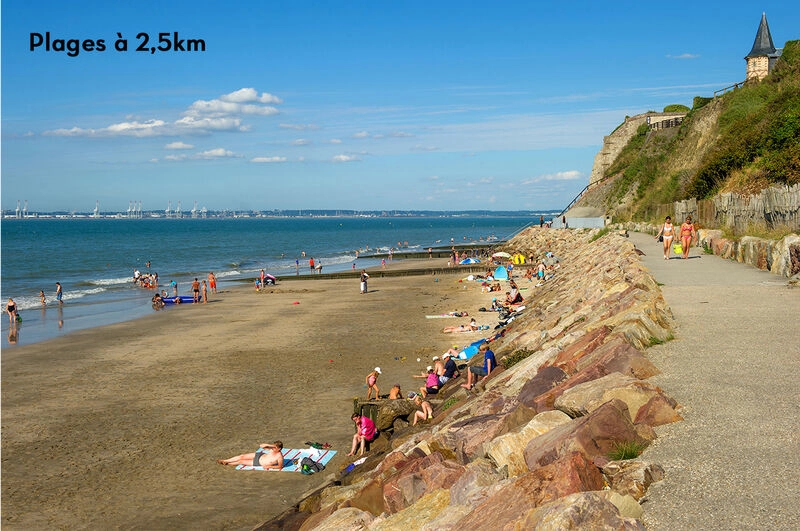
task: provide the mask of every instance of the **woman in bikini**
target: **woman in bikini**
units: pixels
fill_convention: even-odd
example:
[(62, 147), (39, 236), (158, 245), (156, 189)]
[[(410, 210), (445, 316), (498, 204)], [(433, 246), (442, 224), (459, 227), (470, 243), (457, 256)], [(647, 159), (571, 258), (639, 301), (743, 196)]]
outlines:
[(217, 460), (217, 463), (224, 465), (236, 466), (240, 465), (249, 466), (259, 466), (267, 470), (271, 469), (280, 470), (283, 468), (283, 464), (284, 458), (282, 454), (283, 444), (281, 441), (276, 441), (272, 444), (263, 443), (259, 445), (259, 449), (254, 453), (243, 454), (224, 460)]
[(671, 216), (666, 216), (665, 221), (660, 231), (656, 236), (656, 241), (663, 235), (663, 246), (664, 260), (668, 260), (670, 252), (671, 245), (674, 238), (674, 227), (671, 220)]
[(693, 225), (691, 216), (687, 216), (685, 221), (680, 228), (680, 235), (683, 251), (682, 259), (687, 259), (688, 257), (690, 246), (695, 239), (696, 241), (696, 233), (694, 225)]

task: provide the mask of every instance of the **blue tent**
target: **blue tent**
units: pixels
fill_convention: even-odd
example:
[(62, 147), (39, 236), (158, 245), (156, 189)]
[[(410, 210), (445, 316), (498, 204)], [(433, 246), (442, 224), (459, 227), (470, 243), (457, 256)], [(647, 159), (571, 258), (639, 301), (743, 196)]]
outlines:
[(495, 280), (507, 280), (509, 279), (508, 272), (505, 266), (500, 266), (495, 269), (493, 276)]
[(480, 260), (473, 258), (465, 258), (458, 263), (461, 264), (469, 264), (480, 263)]

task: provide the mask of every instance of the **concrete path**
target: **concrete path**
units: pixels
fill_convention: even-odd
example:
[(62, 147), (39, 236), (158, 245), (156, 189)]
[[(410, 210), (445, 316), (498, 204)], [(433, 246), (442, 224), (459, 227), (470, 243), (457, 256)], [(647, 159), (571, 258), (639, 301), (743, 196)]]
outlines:
[(800, 529), (800, 289), (789, 289), (785, 278), (693, 249), (688, 259), (663, 260), (662, 245), (646, 234), (631, 233), (630, 241), (647, 254), (641, 258), (662, 287), (663, 294), (675, 317), (675, 340), (649, 349), (646, 354), (663, 373), (650, 379), (680, 403), (685, 421), (657, 428), (658, 438), (643, 455), (644, 460), (661, 464), (667, 474), (663, 481), (652, 485), (643, 502), (645, 524), (649, 530), (707, 530)]

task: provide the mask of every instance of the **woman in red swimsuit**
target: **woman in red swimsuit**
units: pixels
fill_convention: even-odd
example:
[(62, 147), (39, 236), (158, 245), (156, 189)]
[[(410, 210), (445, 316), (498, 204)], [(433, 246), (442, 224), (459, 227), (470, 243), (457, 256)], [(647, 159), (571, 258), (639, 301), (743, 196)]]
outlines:
[(687, 216), (685, 221), (680, 228), (680, 235), (683, 251), (682, 259), (688, 259), (689, 249), (693, 241), (695, 241), (697, 236), (692, 220), (691, 216)]

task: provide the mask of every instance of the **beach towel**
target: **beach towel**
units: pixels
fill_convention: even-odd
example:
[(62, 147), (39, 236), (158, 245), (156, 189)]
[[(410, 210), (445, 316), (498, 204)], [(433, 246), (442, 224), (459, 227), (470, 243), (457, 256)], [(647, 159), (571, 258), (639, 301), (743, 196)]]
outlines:
[[(334, 457), (337, 452), (335, 450), (310, 448), (300, 449), (290, 449), (284, 448), (282, 452), (284, 456), (284, 467), (279, 471), (286, 472), (299, 472), (299, 465), (304, 457), (308, 457), (319, 463), (326, 465)], [(238, 465), (235, 470), (255, 470), (264, 471), (264, 467), (258, 466), (258, 467), (242, 465)]]
[(426, 315), (426, 318), (430, 319), (441, 318), (448, 318), (465, 317), (469, 314), (465, 311), (454, 311), (446, 314), (432, 315)]
[(458, 358), (462, 360), (467, 360), (479, 352), (479, 347), (482, 343), (486, 342), (486, 339), (481, 339), (472, 343), (459, 352)]

